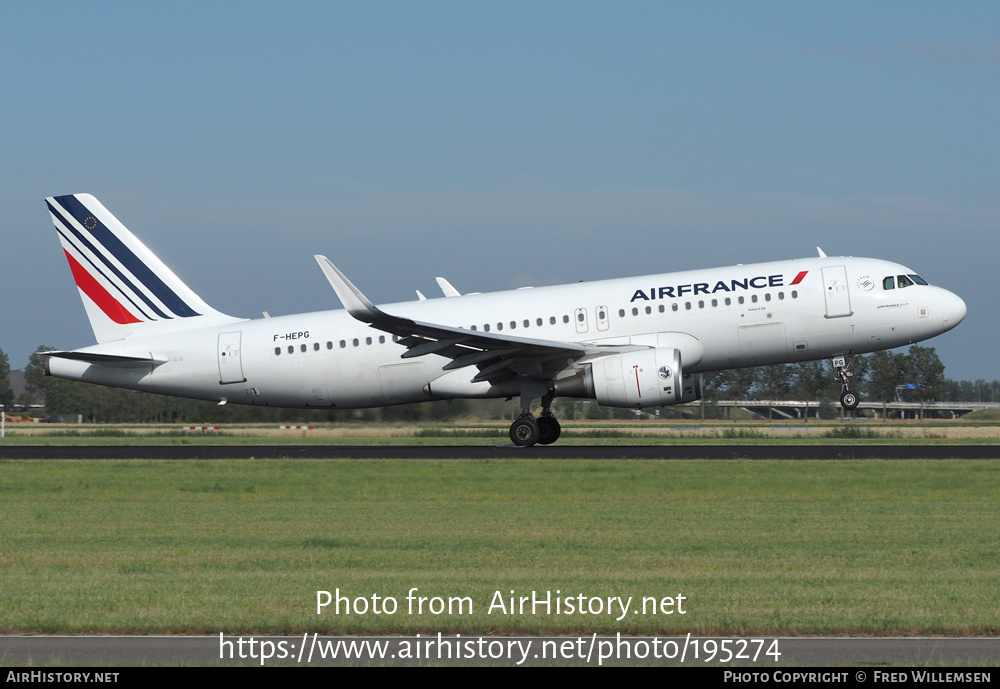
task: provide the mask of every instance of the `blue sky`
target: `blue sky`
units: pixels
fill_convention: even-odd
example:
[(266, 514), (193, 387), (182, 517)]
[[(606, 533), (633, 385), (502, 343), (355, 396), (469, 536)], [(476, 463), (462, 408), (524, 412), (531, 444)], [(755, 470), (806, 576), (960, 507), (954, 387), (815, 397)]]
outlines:
[(1000, 247), (1000, 11), (998, 3), (668, 3), (509, 2), (501, 3), (221, 3), (13, 2), (0, 4), (0, 125), (4, 134), (0, 172), (0, 346), (19, 369), (39, 343), (69, 349), (94, 341), (42, 199), (53, 194), (92, 192), (214, 307), (237, 316), (340, 308), (311, 255), (325, 253), (377, 302), (438, 293), (432, 277), (444, 274), (462, 291), (482, 291), (814, 255), (817, 244), (828, 253), (896, 259), (966, 299), (970, 313), (959, 328), (926, 344), (936, 347), (951, 379), (1000, 379), (995, 276)]

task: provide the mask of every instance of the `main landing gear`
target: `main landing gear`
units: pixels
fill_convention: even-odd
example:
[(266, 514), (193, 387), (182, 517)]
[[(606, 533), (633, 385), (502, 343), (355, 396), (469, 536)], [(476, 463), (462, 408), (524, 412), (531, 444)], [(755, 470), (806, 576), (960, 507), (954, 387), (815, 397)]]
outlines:
[(542, 415), (536, 419), (529, 413), (524, 413), (511, 424), (509, 436), (514, 445), (526, 447), (537, 444), (546, 445), (554, 443), (559, 437), (561, 433), (561, 425), (551, 412), (543, 411)]
[(545, 392), (541, 395), (542, 413), (537, 419), (530, 413), (529, 409), (532, 398), (532, 392), (537, 392), (539, 383), (528, 380), (522, 386), (522, 394), (521, 399), (522, 407), (520, 417), (512, 423), (509, 432), (509, 436), (513, 444), (522, 447), (528, 447), (537, 444), (547, 445), (555, 442), (561, 434), (561, 426), (550, 410), (551, 404), (555, 396), (553, 391), (545, 387)]
[(850, 390), (848, 380), (851, 375), (847, 370), (849, 363), (847, 363), (845, 357), (835, 357), (832, 361), (833, 367), (838, 378), (841, 382), (842, 390), (840, 401), (843, 408), (848, 411), (856, 409), (859, 404), (860, 399), (856, 392)]

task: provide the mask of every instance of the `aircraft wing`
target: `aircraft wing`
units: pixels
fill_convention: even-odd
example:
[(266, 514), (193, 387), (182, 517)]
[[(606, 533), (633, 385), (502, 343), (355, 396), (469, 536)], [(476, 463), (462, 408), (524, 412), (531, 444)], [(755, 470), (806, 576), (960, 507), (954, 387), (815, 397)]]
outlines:
[(471, 382), (488, 381), (493, 384), (520, 373), (541, 380), (550, 379), (576, 361), (615, 352), (645, 349), (641, 346), (603, 346), (511, 336), (422, 322), (385, 313), (364, 296), (332, 262), (324, 256), (316, 255), (316, 260), (347, 311), (355, 318), (377, 329), (397, 336), (397, 342), (408, 348), (401, 358), (411, 358), (435, 353), (453, 360), (442, 368), (447, 371), (474, 365), (480, 370)]

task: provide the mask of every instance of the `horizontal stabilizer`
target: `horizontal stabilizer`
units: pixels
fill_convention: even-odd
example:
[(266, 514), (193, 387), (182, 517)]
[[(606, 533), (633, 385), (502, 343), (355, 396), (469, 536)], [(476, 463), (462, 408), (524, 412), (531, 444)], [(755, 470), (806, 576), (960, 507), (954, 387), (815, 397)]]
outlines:
[(137, 368), (154, 367), (166, 362), (161, 360), (150, 357), (137, 357), (74, 351), (49, 351), (41, 353), (45, 356), (81, 361), (104, 366), (112, 366), (122, 368)]

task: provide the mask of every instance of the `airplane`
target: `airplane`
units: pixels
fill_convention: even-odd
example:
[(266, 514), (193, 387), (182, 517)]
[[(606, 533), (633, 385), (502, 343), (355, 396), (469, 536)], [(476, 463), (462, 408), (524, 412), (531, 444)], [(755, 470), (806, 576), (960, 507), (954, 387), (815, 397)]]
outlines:
[[(910, 268), (884, 260), (849, 257), (819, 257), (486, 293), (461, 294), (439, 277), (444, 297), (376, 306), (325, 256), (314, 257), (344, 309), (257, 319), (235, 318), (215, 310), (186, 285), (92, 195), (74, 194), (45, 199), (98, 344), (77, 349), (47, 352), (45, 374), (121, 388), (228, 403), (313, 409), (370, 407), (459, 398), (520, 398), (520, 415), (510, 426), (509, 437), (517, 447), (556, 442), (562, 430), (550, 407), (557, 396), (595, 400), (600, 405), (635, 409), (656, 408), (700, 399), (706, 372), (830, 358), (842, 388), (841, 405), (853, 410), (860, 400), (849, 384), (849, 362), (853, 356), (923, 341), (952, 329), (966, 316), (966, 303), (957, 295), (928, 283)], [(530, 412), (535, 401), (542, 403), (539, 417)]]

